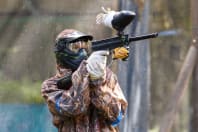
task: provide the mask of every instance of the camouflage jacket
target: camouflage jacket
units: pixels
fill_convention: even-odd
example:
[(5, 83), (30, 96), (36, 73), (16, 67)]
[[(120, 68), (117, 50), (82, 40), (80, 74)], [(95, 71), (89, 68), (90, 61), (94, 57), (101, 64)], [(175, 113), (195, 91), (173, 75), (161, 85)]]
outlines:
[(106, 74), (102, 79), (94, 81), (90, 81), (88, 73), (86, 69), (86, 61), (83, 61), (79, 67), (76, 71), (72, 73), (72, 86), (67, 90), (57, 89), (57, 79), (66, 74), (70, 74), (71, 70), (68, 69), (62, 70), (60, 68), (55, 76), (48, 79), (43, 82), (41, 91), (44, 98), (53, 117), (53, 124), (58, 128), (59, 132), (119, 132), (118, 127), (116, 126), (121, 119), (124, 115), (127, 107), (127, 102), (119, 85), (116, 77), (110, 69), (107, 69)]

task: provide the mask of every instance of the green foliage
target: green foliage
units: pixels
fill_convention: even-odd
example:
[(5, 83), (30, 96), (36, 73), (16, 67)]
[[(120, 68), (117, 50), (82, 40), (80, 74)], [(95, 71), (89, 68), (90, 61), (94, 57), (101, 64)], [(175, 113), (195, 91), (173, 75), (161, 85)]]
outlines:
[(1, 103), (42, 103), (43, 101), (43, 99), (41, 95), (41, 82), (32, 82), (25, 80), (21, 81), (0, 81), (0, 100)]
[(155, 127), (149, 130), (149, 132), (159, 132), (159, 128), (160, 127), (156, 126)]

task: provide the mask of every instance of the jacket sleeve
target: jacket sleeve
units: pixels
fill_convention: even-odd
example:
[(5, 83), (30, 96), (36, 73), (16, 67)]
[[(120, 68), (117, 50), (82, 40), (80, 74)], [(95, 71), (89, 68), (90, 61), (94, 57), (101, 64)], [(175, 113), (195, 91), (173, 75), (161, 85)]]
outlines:
[(90, 82), (91, 88), (91, 101), (94, 105), (108, 121), (110, 121), (113, 126), (118, 124), (124, 115), (126, 111), (127, 105), (128, 105), (123, 93), (120, 87), (118, 82), (117, 77), (110, 69), (107, 69), (106, 75), (103, 79)]
[(88, 107), (90, 103), (89, 93), (90, 93), (88, 86), (88, 74), (86, 68), (84, 60), (79, 67), (72, 75), (72, 85), (69, 90), (66, 90), (58, 89), (56, 83), (57, 78), (56, 76), (49, 79), (43, 82), (42, 87), (42, 91), (41, 89), (42, 95), (47, 103), (50, 111), (51, 112), (54, 114), (58, 114), (62, 116), (75, 116), (83, 113), (86, 112)]

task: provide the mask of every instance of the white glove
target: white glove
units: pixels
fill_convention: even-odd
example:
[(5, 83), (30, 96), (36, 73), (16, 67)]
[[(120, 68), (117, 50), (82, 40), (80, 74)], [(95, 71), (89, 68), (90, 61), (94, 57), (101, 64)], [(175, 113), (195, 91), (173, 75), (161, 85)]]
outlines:
[(99, 24), (104, 24), (104, 25), (109, 27), (112, 28), (112, 23), (111, 23), (113, 19), (113, 17), (117, 12), (112, 10), (108, 8), (107, 10), (105, 9), (103, 8), (105, 7), (102, 7), (103, 13), (98, 14), (96, 17), (96, 23)]
[(109, 51), (103, 50), (104, 51), (99, 51), (93, 52), (87, 60), (87, 71), (88, 71), (90, 75), (90, 79), (93, 80), (99, 79), (103, 77), (106, 73), (106, 67), (107, 59), (107, 55), (109, 55)]

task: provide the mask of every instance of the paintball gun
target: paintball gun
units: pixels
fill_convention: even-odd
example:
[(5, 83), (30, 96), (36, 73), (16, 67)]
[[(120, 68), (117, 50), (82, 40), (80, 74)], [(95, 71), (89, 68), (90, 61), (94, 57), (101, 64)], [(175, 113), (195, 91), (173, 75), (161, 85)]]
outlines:
[[(117, 36), (115, 37), (105, 39), (101, 40), (95, 40), (91, 42), (91, 51), (106, 50), (110, 50), (114, 49), (118, 47), (128, 46), (132, 41), (137, 41), (147, 39), (154, 38), (158, 36), (158, 33), (153, 33), (139, 36), (131, 37), (127, 34), (124, 34), (123, 30), (130, 24), (135, 17), (137, 15), (133, 12), (129, 11), (122, 11), (118, 12), (112, 12), (104, 15), (106, 15), (107, 16), (102, 16), (103, 18), (102, 20), (100, 15), (100, 20), (96, 21), (116, 30), (117, 32)], [(57, 80), (57, 85), (59, 89), (68, 89), (64, 87), (69, 84), (70, 87), (72, 84), (71, 79), (71, 75), (67, 75), (69, 76), (65, 76)]]
[(99, 23), (102, 23), (107, 26), (116, 30), (118, 35), (117, 37), (109, 38), (101, 40), (98, 40), (92, 41), (92, 51), (103, 50), (111, 50), (117, 48), (117, 47), (128, 46), (130, 42), (135, 41), (137, 41), (147, 39), (154, 38), (158, 36), (158, 33), (153, 33), (139, 36), (131, 37), (127, 34), (124, 34), (123, 30), (133, 21), (136, 15), (134, 12), (130, 11), (122, 11), (118, 12), (113, 12), (108, 14), (104, 14), (107, 15), (104, 17), (103, 15), (103, 20), (95, 20)]

